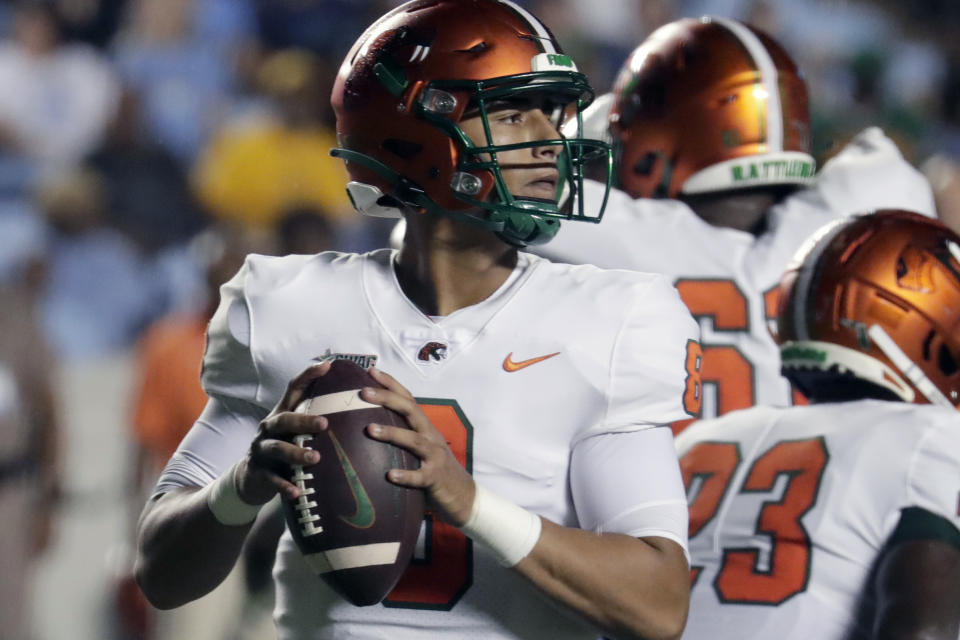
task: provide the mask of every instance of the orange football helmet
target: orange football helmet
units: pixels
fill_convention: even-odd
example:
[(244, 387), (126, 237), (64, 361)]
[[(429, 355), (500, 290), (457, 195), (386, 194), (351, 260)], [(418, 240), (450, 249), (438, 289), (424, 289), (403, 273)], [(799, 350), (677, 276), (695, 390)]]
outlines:
[(874, 214), (841, 219), (821, 229), (803, 246), (781, 280), (778, 314), (778, 337), (781, 347), (783, 373), (807, 395), (817, 399), (835, 399), (844, 380), (865, 382), (873, 386), (859, 385), (859, 395), (901, 399), (910, 402), (960, 406), (960, 237), (937, 221), (908, 211), (886, 210)]
[(809, 152), (809, 122), (807, 85), (789, 55), (770, 36), (735, 20), (712, 17), (677, 20), (657, 29), (629, 56), (615, 81), (609, 127), (619, 161), (617, 171), (620, 187), (633, 197), (670, 197), (773, 185), (803, 185), (812, 181), (816, 164)]
[[(595, 97), (592, 88), (541, 21), (509, 0), (413, 0), (394, 9), (368, 28), (349, 52), (338, 73), (332, 95), (339, 145), (331, 154), (345, 159), (351, 180), (347, 190), (356, 209), (369, 215), (398, 218), (401, 206), (462, 219), (493, 231), (506, 241), (518, 246), (546, 242), (558, 231), (560, 218), (599, 221), (602, 210), (592, 215), (585, 214), (581, 194), (584, 162), (600, 157), (611, 171), (612, 159), (609, 146), (600, 141), (561, 137), (497, 146), (492, 140), (486, 116), (495, 103), (523, 98), (542, 106), (558, 129), (562, 117), (580, 113)], [(513, 197), (503, 180), (496, 153), (512, 149), (556, 146), (560, 176), (555, 200)], [(467, 110), (477, 110), (484, 121), (487, 140), (472, 140), (457, 126)]]

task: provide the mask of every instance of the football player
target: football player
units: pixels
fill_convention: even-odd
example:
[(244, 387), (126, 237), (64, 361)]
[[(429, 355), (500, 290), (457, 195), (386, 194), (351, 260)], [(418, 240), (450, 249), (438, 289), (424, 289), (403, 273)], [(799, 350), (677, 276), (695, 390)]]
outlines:
[(894, 638), (957, 639), (960, 622), (960, 516), (957, 505), (960, 492), (960, 336), (960, 238), (938, 222), (901, 210), (838, 221), (813, 238), (809, 248), (783, 276), (778, 321), (784, 374), (814, 403), (809, 406), (784, 408), (758, 407), (695, 423), (676, 438), (690, 505), (690, 547), (693, 585), (690, 620), (684, 638), (818, 638)]
[(221, 292), (221, 305), (210, 323), (202, 379), (211, 401), (168, 465), (140, 521), (138, 578), (150, 600), (159, 607), (176, 607), (210, 589), (232, 567), (258, 507), (277, 493), (294, 500), (299, 492), (281, 473), (291, 465), (315, 462), (316, 453), (287, 442), (296, 433), (322, 434), (327, 419), (292, 413), (308, 382), (327, 373), (329, 358), (347, 358), (367, 366), (388, 390), (362, 392), (363, 399), (404, 413), (414, 430), (369, 426), (368, 436), (406, 448), (421, 458), (420, 470), (389, 473), (390, 482), (425, 490), (432, 509), (419, 554), (383, 604), (358, 609), (340, 598), (312, 573), (287, 532), (278, 549), (276, 619), (280, 638), (594, 638), (601, 633), (623, 637), (676, 638), (682, 632), (690, 589), (685, 551), (687, 507), (668, 423), (699, 410), (697, 326), (670, 283), (661, 276), (554, 264), (517, 249), (552, 238), (561, 219), (598, 218), (579, 198), (585, 159), (610, 152), (603, 142), (561, 137), (557, 129), (565, 111), (589, 105), (593, 91), (541, 21), (508, 0), (417, 0), (390, 11), (362, 35), (341, 66), (332, 97), (341, 147), (333, 152), (348, 161), (350, 196), (357, 210), (370, 215), (405, 216), (407, 229), (402, 248), (359, 255), (335, 253), (277, 258), (253, 256)]
[[(874, 127), (859, 134), (817, 173), (810, 151), (807, 85), (791, 58), (770, 36), (729, 18), (706, 18), (677, 20), (656, 30), (626, 59), (611, 95), (601, 96), (585, 117), (586, 133), (613, 138), (618, 189), (611, 194), (603, 224), (585, 229), (566, 229), (539, 253), (559, 261), (667, 274), (701, 326), (703, 344), (704, 418), (757, 404), (791, 405), (791, 389), (779, 373), (778, 349), (769, 329), (776, 306), (777, 281), (802, 240), (824, 223), (841, 215), (882, 208), (907, 208), (933, 215), (932, 193), (926, 180), (902, 158), (895, 144)], [(604, 186), (590, 182), (585, 190), (588, 201), (604, 198)]]

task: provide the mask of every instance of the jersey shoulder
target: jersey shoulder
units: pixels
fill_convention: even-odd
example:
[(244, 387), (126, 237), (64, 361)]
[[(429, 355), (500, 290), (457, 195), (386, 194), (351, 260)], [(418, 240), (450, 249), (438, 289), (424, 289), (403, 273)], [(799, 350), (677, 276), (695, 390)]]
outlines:
[[(633, 313), (642, 313), (646, 310), (653, 312), (662, 306), (673, 307), (680, 316), (689, 316), (689, 312), (680, 300), (678, 292), (665, 275), (657, 273), (616, 268), (602, 268), (589, 263), (575, 264), (560, 262), (537, 256), (530, 257), (538, 265), (537, 274), (538, 278), (535, 287), (541, 297), (559, 300), (566, 306), (572, 306), (597, 317), (614, 315), (616, 309), (633, 309)], [(584, 304), (590, 305), (586, 307), (578, 306)]]
[(803, 191), (801, 198), (819, 200), (837, 215), (846, 215), (886, 208), (897, 208), (915, 211), (934, 218), (936, 213), (931, 186), (925, 177), (905, 159), (896, 144), (879, 127), (870, 127), (859, 133), (838, 153), (823, 166), (812, 185)]
[(905, 462), (907, 466), (907, 484), (902, 507), (919, 507), (948, 521), (956, 528), (960, 530), (960, 414), (953, 408), (927, 405), (907, 405), (908, 409), (903, 409), (899, 429), (914, 428), (918, 433), (911, 449), (891, 452), (893, 456), (910, 456)]
[[(672, 245), (705, 225), (683, 202), (667, 199), (634, 199), (624, 192), (612, 187), (601, 221), (595, 224), (575, 222), (563, 224), (556, 237), (543, 246), (531, 248), (533, 252), (556, 261), (578, 264), (589, 263), (608, 268), (641, 268), (654, 260), (645, 257), (645, 253), (665, 243)], [(604, 185), (587, 179), (584, 189), (586, 206), (593, 209), (598, 208), (604, 195)]]
[(248, 296), (262, 295), (290, 285), (307, 271), (316, 272), (317, 275), (358, 268), (365, 260), (376, 259), (376, 254), (389, 252), (384, 250), (367, 254), (359, 254), (330, 251), (312, 255), (269, 256), (250, 253), (237, 276), (242, 279), (242, 288)]
[(346, 288), (357, 288), (361, 267), (369, 261), (389, 262), (389, 250), (362, 255), (336, 252), (326, 252), (314, 255), (294, 255), (279, 257), (250, 254), (236, 275), (221, 287), (219, 305), (208, 325), (206, 346), (201, 373), (201, 380), (205, 391), (212, 397), (237, 398), (256, 404), (264, 402), (254, 345), (272, 339), (270, 328), (275, 325), (277, 316), (297, 316), (297, 309), (317, 299), (338, 299)]
[(595, 371), (604, 381), (607, 410), (598, 431), (614, 432), (665, 424), (694, 415), (699, 411), (699, 396), (690, 391), (697, 375), (690, 358), (698, 353), (699, 328), (677, 291), (663, 275), (616, 269), (603, 269), (590, 265), (575, 266), (544, 261), (540, 280), (530, 283), (543, 302), (535, 313), (553, 318), (577, 339), (569, 341), (572, 353), (583, 365), (580, 369)]
[(733, 411), (718, 417), (697, 420), (683, 430), (675, 439), (675, 446), (679, 454), (683, 453), (699, 442), (724, 440), (728, 441), (749, 439), (752, 434), (761, 432), (782, 417), (786, 409), (782, 407), (760, 406), (755, 406), (744, 409)]

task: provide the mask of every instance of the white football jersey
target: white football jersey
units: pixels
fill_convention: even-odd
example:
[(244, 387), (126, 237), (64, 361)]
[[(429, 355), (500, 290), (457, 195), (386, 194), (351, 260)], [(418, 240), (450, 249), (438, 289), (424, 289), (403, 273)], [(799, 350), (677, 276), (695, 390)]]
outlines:
[[(925, 178), (903, 159), (895, 144), (876, 128), (864, 130), (822, 168), (813, 184), (785, 199), (768, 212), (768, 230), (758, 237), (750, 233), (709, 225), (679, 200), (632, 199), (625, 193), (612, 189), (604, 217), (598, 225), (565, 224), (554, 240), (534, 250), (556, 261), (665, 274), (672, 281), (701, 326), (703, 356), (704, 418), (759, 404), (781, 406), (792, 404), (789, 384), (780, 375), (779, 353), (773, 335), (779, 280), (794, 253), (811, 233), (837, 217), (883, 207), (910, 209), (933, 217), (935, 213), (931, 189)], [(603, 197), (603, 188), (597, 183), (587, 182), (584, 197), (592, 201)]]
[[(230, 428), (198, 422), (164, 472), (157, 489), (206, 484), (246, 453), (260, 420), (279, 400), (288, 381), (313, 362), (331, 356), (350, 358), (366, 366), (374, 363), (410, 390), (479, 484), (561, 525), (640, 535), (665, 535), (632, 527), (629, 515), (651, 491), (634, 467), (615, 473), (597, 463), (590, 469), (591, 481), (603, 489), (584, 497), (570, 471), (581, 452), (599, 439), (644, 433), (693, 412), (695, 378), (687, 371), (688, 353), (696, 344), (697, 326), (673, 288), (663, 276), (555, 264), (523, 253), (513, 275), (488, 299), (442, 318), (425, 317), (402, 293), (392, 267), (395, 251), (382, 250), (363, 255), (332, 253), (281, 258), (249, 257), (243, 270), (221, 290), (221, 305), (211, 322), (202, 378), (207, 393), (241, 416)], [(414, 562), (384, 604), (360, 609), (344, 602), (311, 573), (288, 533), (282, 538), (274, 571), (278, 586), (276, 615), (280, 638), (593, 638), (597, 635), (584, 622), (559, 611), (514, 572), (500, 566), (456, 529), (436, 521), (424, 530)], [(668, 460), (664, 492), (655, 498), (686, 504), (668, 430), (660, 427)], [(686, 518), (675, 540), (685, 547)], [(611, 503), (605, 514), (597, 513), (602, 502)]]
[[(846, 638), (855, 623), (858, 598), (871, 598), (867, 575), (906, 507), (920, 507), (960, 527), (960, 413), (950, 408), (874, 400), (784, 408), (758, 407), (695, 423), (675, 439), (690, 503), (691, 605), (684, 639), (739, 640), (743, 638), (825, 640)], [(848, 637), (873, 637), (869, 625)]]

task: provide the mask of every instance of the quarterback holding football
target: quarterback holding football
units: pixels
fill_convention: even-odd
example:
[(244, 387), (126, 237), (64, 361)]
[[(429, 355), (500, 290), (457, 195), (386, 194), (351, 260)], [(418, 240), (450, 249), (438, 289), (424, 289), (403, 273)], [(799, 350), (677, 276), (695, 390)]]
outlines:
[[(610, 166), (605, 142), (559, 135), (561, 120), (591, 104), (594, 91), (540, 20), (509, 0), (414, 0), (387, 13), (360, 37), (340, 68), (332, 95), (339, 145), (332, 153), (347, 162), (350, 199), (360, 213), (406, 219), (403, 246), (359, 255), (333, 252), (278, 258), (252, 256), (221, 292), (221, 303), (210, 324), (201, 378), (211, 401), (165, 470), (139, 524), (137, 576), (145, 592), (156, 606), (175, 607), (209, 591), (231, 569), (258, 508), (278, 493), (295, 507), (287, 512), (311, 561), (288, 531), (281, 540), (274, 571), (277, 587), (275, 616), (279, 638), (513, 638), (680, 637), (689, 598), (686, 501), (669, 423), (696, 414), (700, 403), (698, 327), (670, 282), (663, 276), (552, 263), (518, 249), (551, 240), (562, 220), (597, 222), (604, 203), (584, 203), (584, 166), (595, 159)], [(342, 412), (385, 416), (370, 407), (383, 407), (404, 420), (361, 424), (371, 445), (387, 443), (413, 455), (418, 463), (390, 467), (378, 480), (423, 493), (427, 508), (407, 566), (386, 596), (352, 593), (356, 607), (317, 575), (404, 562), (404, 541), (362, 536), (407, 507), (378, 497), (360, 446), (351, 449), (335, 424)], [(332, 364), (345, 359), (360, 365), (374, 382), (347, 384)], [(356, 544), (328, 549), (322, 536), (357, 529)], [(334, 470), (326, 496), (313, 470), (324, 463)], [(309, 395), (319, 406), (297, 410)], [(308, 391), (331, 375), (322, 392)]]

